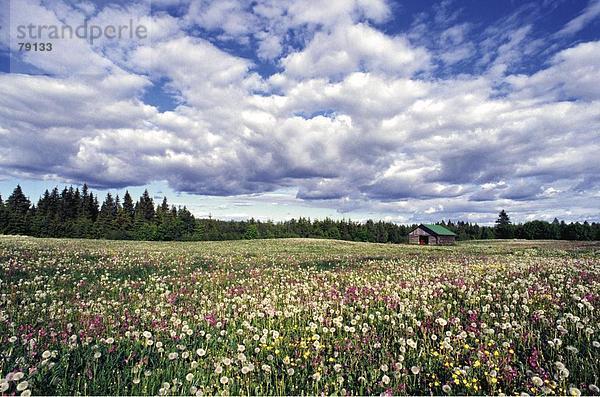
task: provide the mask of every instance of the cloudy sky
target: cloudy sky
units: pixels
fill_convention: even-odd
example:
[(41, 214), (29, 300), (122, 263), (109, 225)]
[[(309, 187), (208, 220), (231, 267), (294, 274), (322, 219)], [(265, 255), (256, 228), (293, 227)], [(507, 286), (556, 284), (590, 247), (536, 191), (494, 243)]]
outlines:
[[(364, 219), (369, 218), (411, 223), (453, 218), (482, 223), (492, 222), (502, 207), (518, 222), (534, 218), (600, 221), (600, 0), (514, 1), (445, 0), (441, 1), (329, 0), (159, 0), (115, 5), (108, 1), (44, 0), (13, 0), (0, 6), (0, 191), (5, 198), (18, 182), (35, 201), (45, 188), (66, 183), (79, 185), (86, 182), (100, 192), (129, 190), (138, 195), (146, 186), (155, 195), (167, 195), (174, 204), (187, 205), (196, 215), (229, 218), (282, 219), (301, 216)], [(52, 52), (19, 51), (19, 42), (40, 40), (16, 38), (19, 25), (80, 26), (85, 22), (102, 27), (133, 24), (148, 27), (149, 37), (83, 39), (42, 37), (53, 44)]]

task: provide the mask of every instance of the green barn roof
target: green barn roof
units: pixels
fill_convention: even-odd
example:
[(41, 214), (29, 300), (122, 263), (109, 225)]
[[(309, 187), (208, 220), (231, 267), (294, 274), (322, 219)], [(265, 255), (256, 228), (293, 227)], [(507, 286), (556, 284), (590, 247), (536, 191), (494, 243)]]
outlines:
[(438, 235), (445, 236), (455, 236), (457, 235), (448, 229), (440, 225), (432, 224), (422, 224), (421, 226)]

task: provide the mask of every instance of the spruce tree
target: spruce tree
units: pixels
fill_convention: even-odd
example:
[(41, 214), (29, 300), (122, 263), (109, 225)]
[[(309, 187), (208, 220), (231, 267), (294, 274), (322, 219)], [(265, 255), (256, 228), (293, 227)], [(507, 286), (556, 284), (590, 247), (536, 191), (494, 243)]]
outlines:
[(131, 196), (127, 190), (123, 198), (123, 210), (125, 214), (128, 218), (130, 222), (132, 222), (135, 214), (135, 207)]
[(3, 234), (7, 223), (5, 206), (2, 197), (0, 193), (0, 234)]
[(117, 209), (115, 201), (113, 198), (111, 193), (109, 192), (106, 197), (101, 206), (100, 211), (98, 215), (97, 226), (99, 236), (107, 238), (111, 237), (116, 225), (116, 217)]
[(11, 234), (26, 234), (29, 230), (28, 219), (28, 214), (31, 204), (29, 199), (24, 194), (19, 184), (12, 193), (8, 198), (6, 204), (7, 220), (6, 233)]
[(496, 238), (501, 239), (508, 239), (514, 237), (514, 231), (513, 226), (507, 213), (502, 209), (497, 220), (496, 219), (495, 234)]
[(83, 187), (82, 188), (82, 195), (81, 193), (79, 216), (81, 218), (87, 219), (91, 219), (90, 206), (91, 208), (90, 201), (90, 197), (87, 184), (84, 183)]
[(154, 203), (147, 190), (145, 190), (143, 194), (140, 198), (138, 207), (137, 209), (144, 220), (149, 221), (153, 221), (155, 217), (155, 212)]

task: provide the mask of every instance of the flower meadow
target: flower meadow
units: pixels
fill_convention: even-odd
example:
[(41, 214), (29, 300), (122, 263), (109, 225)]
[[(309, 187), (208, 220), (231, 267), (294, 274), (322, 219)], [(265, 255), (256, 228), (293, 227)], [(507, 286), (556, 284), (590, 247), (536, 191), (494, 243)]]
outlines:
[(453, 247), (423, 247), (296, 239), (192, 243), (157, 243), (38, 239), (21, 237), (0, 237), (0, 392), (4, 395), (72, 394), (169, 395), (449, 395), (464, 394), (599, 395), (600, 321), (600, 263), (597, 244), (491, 242), (466, 243)]

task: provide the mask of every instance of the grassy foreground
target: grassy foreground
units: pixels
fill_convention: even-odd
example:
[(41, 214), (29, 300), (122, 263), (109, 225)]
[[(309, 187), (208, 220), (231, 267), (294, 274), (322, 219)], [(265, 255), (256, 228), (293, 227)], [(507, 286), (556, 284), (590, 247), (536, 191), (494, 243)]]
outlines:
[(162, 395), (319, 394), (534, 394), (599, 394), (600, 318), (600, 246), (596, 243), (484, 241), (460, 244), (454, 247), (424, 247), (294, 239), (191, 243), (159, 243), (40, 239), (0, 236), (0, 394), (158, 394)]

